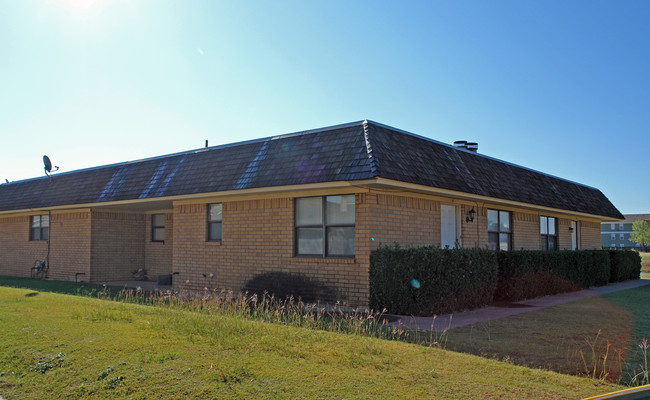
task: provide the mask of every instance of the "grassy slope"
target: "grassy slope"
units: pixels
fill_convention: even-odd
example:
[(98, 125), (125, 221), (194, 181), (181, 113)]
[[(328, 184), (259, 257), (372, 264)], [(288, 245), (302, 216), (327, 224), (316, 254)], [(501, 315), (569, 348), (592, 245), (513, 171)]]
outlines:
[[(618, 389), (612, 385), (597, 386), (590, 380), (538, 370), (531, 370), (482, 358), (414, 345), (258, 322), (234, 317), (201, 314), (185, 311), (104, 301), (96, 299), (0, 287), (0, 395), (5, 398), (169, 398), (187, 397), (204, 398), (401, 398), (570, 398), (585, 397)], [(52, 361), (52, 368), (43, 373), (30, 370), (40, 361)], [(103, 379), (97, 379), (110, 365), (114, 370)], [(59, 366), (55, 356), (60, 353), (62, 361)]]
[[(597, 376), (601, 376), (604, 355), (607, 355), (606, 372), (613, 378), (627, 384), (638, 371), (643, 358), (638, 346), (644, 338), (650, 338), (650, 310), (647, 306), (650, 302), (650, 285), (640, 288), (623, 291), (517, 315), (498, 320), (457, 328), (449, 332), (447, 346), (451, 349), (498, 359), (508, 359), (517, 364), (543, 367), (568, 373), (593, 373), (595, 363)], [(592, 346), (595, 350), (596, 362), (592, 356)], [(610, 344), (608, 353), (606, 343)]]

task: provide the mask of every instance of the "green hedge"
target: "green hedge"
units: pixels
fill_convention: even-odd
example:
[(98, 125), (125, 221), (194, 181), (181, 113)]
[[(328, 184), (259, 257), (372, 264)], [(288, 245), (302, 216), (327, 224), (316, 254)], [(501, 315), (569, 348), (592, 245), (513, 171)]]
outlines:
[(610, 261), (611, 271), (610, 282), (619, 282), (634, 279), (639, 279), (641, 270), (641, 258), (638, 252), (631, 250), (624, 251), (622, 250), (608, 250)]
[(382, 246), (370, 254), (370, 306), (375, 309), (385, 309), (389, 313), (409, 315), (430, 315), (476, 308), (490, 304), (497, 284), (498, 271), (496, 253), (488, 250), (474, 249), (443, 249), (436, 247), (400, 248), (399, 245)]
[(599, 250), (589, 250), (571, 251), (567, 250), (550, 252), (521, 250), (497, 253), (499, 269), (499, 279), (494, 298), (498, 300), (514, 301), (546, 295), (554, 294), (586, 288), (605, 285), (610, 281), (610, 260), (608, 252)]

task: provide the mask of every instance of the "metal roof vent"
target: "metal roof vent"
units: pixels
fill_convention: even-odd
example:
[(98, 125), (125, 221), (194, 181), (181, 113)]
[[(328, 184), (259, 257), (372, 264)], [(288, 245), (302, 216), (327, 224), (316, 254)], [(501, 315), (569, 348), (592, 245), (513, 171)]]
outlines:
[(457, 140), (459, 141), (454, 141), (453, 145), (460, 148), (467, 149), (467, 141), (463, 140)]
[(476, 142), (467, 142), (465, 148), (470, 151), (475, 152), (479, 151), (478, 150), (478, 143)]

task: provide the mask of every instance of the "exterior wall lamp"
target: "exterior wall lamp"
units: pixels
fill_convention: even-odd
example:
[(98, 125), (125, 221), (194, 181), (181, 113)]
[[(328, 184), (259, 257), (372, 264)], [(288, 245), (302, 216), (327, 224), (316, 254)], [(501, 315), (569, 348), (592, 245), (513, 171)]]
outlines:
[(476, 214), (476, 212), (473, 207), (472, 208), (468, 213), (467, 217), (466, 218), (466, 222), (473, 222)]
[(568, 228), (569, 232), (573, 232), (574, 230), (574, 228), (572, 227), (570, 227)]

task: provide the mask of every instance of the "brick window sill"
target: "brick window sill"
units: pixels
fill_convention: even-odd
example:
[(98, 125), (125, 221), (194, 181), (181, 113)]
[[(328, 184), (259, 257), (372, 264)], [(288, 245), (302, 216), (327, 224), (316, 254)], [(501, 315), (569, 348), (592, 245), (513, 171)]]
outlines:
[(357, 262), (356, 258), (346, 258), (326, 257), (328, 258), (311, 257), (295, 256), (291, 258), (291, 262), (296, 264), (300, 263), (305, 264), (356, 264)]
[(207, 241), (206, 240), (205, 245), (210, 246), (222, 246), (222, 241)]

